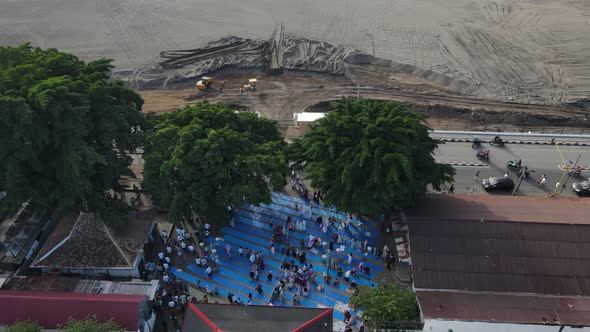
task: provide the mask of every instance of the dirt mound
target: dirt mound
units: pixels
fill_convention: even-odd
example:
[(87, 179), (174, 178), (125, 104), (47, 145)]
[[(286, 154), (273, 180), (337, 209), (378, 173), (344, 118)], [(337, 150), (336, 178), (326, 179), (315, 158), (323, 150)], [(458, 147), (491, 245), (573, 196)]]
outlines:
[(141, 89), (164, 88), (172, 84), (184, 82), (219, 70), (236, 68), (245, 69), (258, 69), (268, 66), (269, 60), (269, 43), (265, 41), (247, 39), (234, 36), (229, 36), (208, 43), (201, 48), (195, 49), (168, 51), (161, 52), (159, 57), (147, 65), (137, 68), (131, 72), (121, 72), (115, 73), (115, 77), (124, 81), (136, 88)]
[[(263, 71), (269, 68), (271, 56), (271, 42), (267, 41), (247, 39), (234, 36), (229, 36), (207, 43), (203, 48), (161, 52), (159, 57), (149, 64), (130, 72), (129, 71), (115, 73), (115, 77), (122, 80), (139, 89), (165, 88), (171, 84), (180, 83), (222, 70), (228, 71), (258, 70)], [(289, 70), (307, 71), (335, 75), (344, 75), (345, 68), (344, 59), (351, 54), (355, 54), (359, 52), (349, 47), (331, 45), (325, 42), (291, 36), (286, 36), (281, 42), (279, 49), (282, 68)]]
[(335, 75), (345, 75), (345, 59), (352, 54), (360, 54), (360, 52), (352, 48), (343, 46), (335, 46), (325, 42), (288, 36), (283, 41), (282, 45), (283, 59), (283, 67), (287, 69), (309, 71)]
[(495, 125), (534, 126), (567, 127), (590, 127), (590, 118), (580, 115), (549, 113), (533, 113), (521, 111), (502, 111), (480, 108), (467, 108), (455, 107), (447, 105), (413, 105), (412, 110), (424, 115), (439, 118), (458, 119), (463, 121), (485, 125), (491, 127)]

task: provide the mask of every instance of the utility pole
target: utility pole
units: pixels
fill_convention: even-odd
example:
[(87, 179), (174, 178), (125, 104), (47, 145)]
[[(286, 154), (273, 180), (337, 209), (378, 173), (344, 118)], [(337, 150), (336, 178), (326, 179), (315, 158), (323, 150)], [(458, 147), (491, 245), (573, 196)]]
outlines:
[[(561, 184), (559, 192), (557, 195), (557, 197), (559, 197), (565, 187), (571, 176), (571, 170), (568, 168), (566, 168), (567, 176), (566, 180)], [(582, 155), (582, 153), (580, 153), (575, 163), (573, 164), (572, 169), (575, 169)]]
[(514, 189), (512, 193), (512, 196), (514, 196), (519, 189), (520, 186), (525, 176), (528, 171), (528, 166), (523, 166), (520, 170), (519, 172), (520, 174), (519, 178), (518, 178)]

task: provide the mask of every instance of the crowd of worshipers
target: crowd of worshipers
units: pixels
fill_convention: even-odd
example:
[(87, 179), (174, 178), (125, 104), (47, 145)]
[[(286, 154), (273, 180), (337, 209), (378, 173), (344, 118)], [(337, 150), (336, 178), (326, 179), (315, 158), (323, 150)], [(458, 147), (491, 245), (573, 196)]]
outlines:
[[(356, 291), (357, 285), (354, 278), (362, 274), (369, 275), (370, 269), (362, 260), (354, 258), (352, 253), (345, 253), (339, 246), (345, 246), (363, 252), (367, 255), (372, 254), (380, 255), (377, 249), (369, 245), (367, 240), (359, 240), (345, 234), (339, 235), (331, 230), (341, 229), (354, 234), (355, 230), (351, 227), (354, 223), (351, 214), (343, 221), (332, 216), (325, 218), (318, 216), (315, 220), (316, 224), (326, 235), (326, 242), (318, 236), (310, 235), (307, 241), (299, 240), (299, 247), (287, 242), (282, 248), (284, 260), (276, 276), (272, 271), (266, 269), (263, 252), (240, 247), (238, 251), (239, 256), (249, 261), (251, 266), (249, 274), (250, 279), (257, 281), (264, 277), (274, 287), (269, 299), (269, 305), (276, 301), (298, 305), (301, 297), (308, 297), (311, 291), (321, 292), (327, 287), (337, 287), (344, 281), (352, 291)], [(211, 226), (196, 216), (195, 225), (204, 225), (200, 231), (198, 226), (191, 231), (180, 228), (175, 229), (173, 234), (161, 233), (165, 243), (165, 252), (160, 252), (157, 270), (162, 277), (163, 285), (158, 294), (158, 310), (167, 309), (171, 315), (170, 319), (174, 322), (178, 311), (183, 311), (189, 297), (186, 286), (179, 282), (178, 278), (169, 273), (174, 260), (186, 255), (194, 258), (197, 266), (203, 268), (209, 277), (216, 272), (219, 259), (209, 240)], [(312, 207), (308, 206), (307, 217), (302, 206), (295, 204), (295, 209), (299, 211), (299, 218), (288, 217), (286, 226), (275, 226), (271, 218), (268, 223), (273, 230), (273, 236), (270, 245), (271, 255), (275, 254), (275, 243), (283, 243), (283, 238), (289, 231), (306, 232), (306, 219), (313, 215)], [(307, 262), (307, 251), (319, 252), (319, 249), (330, 249), (330, 255), (322, 254), (322, 261), (336, 274), (331, 276), (325, 273), (317, 280), (313, 265)], [(252, 303), (254, 294), (264, 292), (261, 284), (257, 283), (247, 299), (243, 299), (230, 292), (226, 299), (231, 303), (247, 305)], [(212, 290), (207, 286), (202, 288), (199, 280), (195, 286), (205, 293), (202, 301), (191, 297), (191, 301), (209, 302), (209, 296), (219, 296), (219, 290), (216, 285)], [(348, 313), (348, 317), (345, 312), (345, 322), (348, 328), (356, 323), (354, 315)], [(316, 190), (310, 198), (319, 203), (322, 198), (322, 193)], [(230, 224), (234, 228), (234, 209), (228, 205)], [(228, 256), (233, 255), (231, 246), (228, 242), (226, 249)], [(293, 293), (288, 299), (286, 292)]]

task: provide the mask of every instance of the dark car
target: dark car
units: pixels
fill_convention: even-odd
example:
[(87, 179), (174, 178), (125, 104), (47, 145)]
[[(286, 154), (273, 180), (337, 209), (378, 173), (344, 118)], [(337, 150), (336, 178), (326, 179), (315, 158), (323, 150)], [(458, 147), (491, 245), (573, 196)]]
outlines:
[(511, 191), (513, 190), (515, 185), (513, 180), (509, 177), (489, 177), (491, 178), (484, 179), (482, 183), (483, 188), (487, 191), (494, 191), (498, 190)]
[(583, 196), (590, 196), (590, 180), (588, 181), (579, 182), (577, 183), (573, 183), (572, 186), (573, 189), (578, 195)]

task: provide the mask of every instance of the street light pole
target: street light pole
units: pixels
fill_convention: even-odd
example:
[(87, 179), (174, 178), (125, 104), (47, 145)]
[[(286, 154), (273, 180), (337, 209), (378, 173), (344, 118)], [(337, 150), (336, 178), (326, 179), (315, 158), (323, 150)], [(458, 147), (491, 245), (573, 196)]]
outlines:
[(567, 168), (566, 171), (568, 174), (566, 179), (561, 186), (560, 190), (559, 188), (559, 194), (558, 192), (557, 197), (559, 197), (565, 187), (571, 176), (571, 170), (576, 168), (577, 165), (582, 155), (582, 153), (580, 153), (575, 163), (572, 166), (571, 165), (572, 169)]
[(518, 179), (512, 194), (514, 196), (519, 189), (520, 185), (521, 185), (522, 181), (526, 175), (526, 174), (528, 171), (528, 166), (523, 166), (519, 172), (520, 172), (520, 175)]

